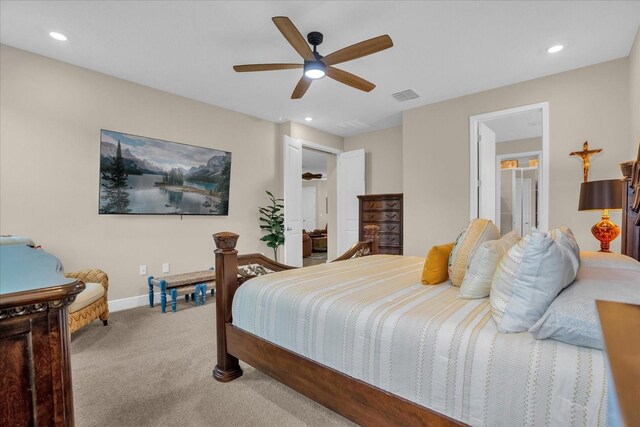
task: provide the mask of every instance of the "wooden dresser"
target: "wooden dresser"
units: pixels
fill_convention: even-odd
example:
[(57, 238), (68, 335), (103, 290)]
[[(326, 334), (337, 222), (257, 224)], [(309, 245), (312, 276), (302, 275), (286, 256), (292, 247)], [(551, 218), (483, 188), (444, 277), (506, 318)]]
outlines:
[(364, 240), (364, 226), (371, 224), (379, 226), (379, 253), (386, 254), (403, 255), (403, 193), (392, 194), (362, 195), (358, 196), (360, 209), (359, 226), (360, 240)]
[(75, 281), (51, 287), (28, 288), (12, 283), (2, 283), (0, 290), (0, 426), (74, 426), (74, 421), (67, 310), (68, 306), (85, 287), (82, 282)]

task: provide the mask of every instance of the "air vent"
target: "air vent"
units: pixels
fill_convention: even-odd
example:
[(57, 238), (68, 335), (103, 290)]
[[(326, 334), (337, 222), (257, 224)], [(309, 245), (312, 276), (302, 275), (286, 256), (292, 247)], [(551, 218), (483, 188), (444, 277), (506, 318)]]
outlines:
[(392, 94), (392, 97), (398, 101), (399, 102), (404, 102), (409, 100), (414, 99), (419, 97), (419, 95), (412, 90), (408, 89), (403, 91)]
[(356, 130), (365, 129), (370, 127), (370, 125), (361, 121), (357, 119), (352, 120), (344, 122), (337, 125), (340, 128), (344, 130)]

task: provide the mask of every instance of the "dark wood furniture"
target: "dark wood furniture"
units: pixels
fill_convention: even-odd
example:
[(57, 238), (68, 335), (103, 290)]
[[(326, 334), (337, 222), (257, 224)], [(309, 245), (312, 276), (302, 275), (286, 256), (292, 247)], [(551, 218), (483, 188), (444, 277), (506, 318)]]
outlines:
[(51, 287), (23, 289), (12, 285), (12, 293), (2, 294), (0, 288), (0, 426), (74, 426), (73, 400), (70, 361), (68, 318), (67, 307), (86, 286), (78, 280), (70, 283)]
[(633, 211), (632, 206), (635, 195), (634, 190), (631, 184), (631, 177), (629, 176), (624, 178), (623, 200), (621, 253), (640, 261), (640, 226), (636, 225), (638, 220), (639, 214)]
[[(280, 271), (295, 268), (275, 262), (259, 254), (239, 255), (235, 249), (238, 237), (237, 233), (215, 233), (216, 291), (217, 363), (213, 373), (214, 378), (221, 382), (231, 381), (241, 376), (240, 359), (282, 383), (336, 412), (361, 425), (392, 426), (442, 426), (463, 425), (457, 421), (318, 363), (258, 337), (233, 325), (231, 310), (233, 298), (237, 289), (247, 278), (238, 279), (238, 265), (259, 264), (273, 271)], [(378, 254), (378, 226), (370, 225), (365, 228), (365, 238), (351, 247), (348, 251), (333, 262), (349, 259), (356, 255)]]
[(310, 236), (306, 233), (302, 233), (302, 244), (303, 258), (310, 257), (312, 253), (312, 241)]
[(403, 193), (396, 194), (386, 194), (364, 195), (358, 196), (360, 209), (359, 223), (360, 235), (360, 240), (364, 240), (364, 227), (368, 225), (376, 225), (380, 228), (379, 233), (379, 253), (384, 254), (403, 255)]
[(640, 305), (628, 304), (597, 300), (596, 304), (600, 321), (607, 357), (609, 362), (624, 425), (631, 426), (640, 426), (640, 370)]

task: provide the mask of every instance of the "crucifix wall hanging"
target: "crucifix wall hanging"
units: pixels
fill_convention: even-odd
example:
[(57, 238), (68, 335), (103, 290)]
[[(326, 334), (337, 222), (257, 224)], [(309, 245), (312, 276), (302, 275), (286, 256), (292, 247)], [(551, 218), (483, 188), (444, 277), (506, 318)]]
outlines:
[(575, 151), (570, 153), (570, 156), (581, 156), (583, 163), (583, 172), (584, 182), (588, 182), (588, 174), (590, 166), (590, 161), (589, 159), (591, 155), (598, 153), (602, 151), (602, 149), (597, 149), (589, 150), (588, 141), (585, 141), (583, 145), (583, 151)]

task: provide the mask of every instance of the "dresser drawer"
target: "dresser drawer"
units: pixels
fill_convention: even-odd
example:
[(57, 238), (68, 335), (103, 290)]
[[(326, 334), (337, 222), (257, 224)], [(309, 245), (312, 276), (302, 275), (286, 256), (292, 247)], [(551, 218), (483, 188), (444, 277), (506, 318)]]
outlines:
[(399, 247), (400, 245), (401, 238), (400, 238), (399, 234), (380, 234), (379, 237), (379, 245), (386, 246), (394, 246)]
[(375, 225), (379, 226), (379, 233), (399, 233), (401, 229), (401, 228), (399, 223), (391, 222), (387, 222), (385, 223), (367, 223), (363, 224), (363, 234), (364, 232), (364, 226), (371, 225)]
[(374, 210), (372, 211), (387, 210), (400, 210), (401, 206), (401, 202), (398, 200), (371, 200), (369, 201), (363, 201), (362, 206), (363, 211)]
[(362, 212), (362, 221), (382, 221), (401, 222), (401, 212), (391, 212), (383, 211), (381, 212)]
[(379, 250), (379, 254), (398, 255), (402, 255), (402, 248), (398, 247), (380, 247)]

